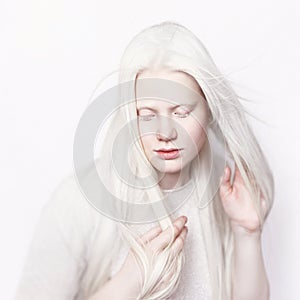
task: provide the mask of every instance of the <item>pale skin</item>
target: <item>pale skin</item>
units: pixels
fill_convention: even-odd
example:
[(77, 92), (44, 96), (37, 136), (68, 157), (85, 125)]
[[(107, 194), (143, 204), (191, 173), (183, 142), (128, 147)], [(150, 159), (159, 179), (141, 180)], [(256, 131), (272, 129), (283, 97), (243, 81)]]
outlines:
[[(235, 168), (234, 180), (231, 186), (230, 181), (230, 168), (226, 165), (220, 184), (219, 192), (223, 208), (229, 218), (234, 236), (234, 249), (232, 281), (233, 293), (232, 300), (265, 300), (269, 299), (269, 285), (264, 265), (261, 244), (261, 233), (259, 219), (249, 193), (246, 188), (238, 168)], [(137, 107), (141, 116), (154, 116), (153, 121), (157, 120), (156, 115), (164, 115), (176, 121), (190, 133), (190, 140), (185, 140), (176, 133), (176, 127), (172, 128), (165, 124), (158, 123), (159, 128), (165, 135), (146, 135), (142, 138), (145, 151), (149, 159), (153, 149), (162, 146), (169, 148), (177, 144), (184, 147), (183, 154), (183, 161), (188, 168), (192, 158), (190, 150), (193, 140), (199, 152), (205, 140), (201, 128), (207, 124), (207, 108), (204, 101), (192, 106), (194, 119), (188, 116), (184, 118), (178, 118), (182, 113), (181, 107), (173, 112), (171, 104), (149, 101), (140, 103), (146, 104), (147, 108)], [(112, 278), (95, 294), (88, 300), (113, 299), (137, 299), (144, 278), (141, 270), (134, 259), (130, 251), (119, 273)], [(146, 244), (146, 252), (149, 258), (155, 252), (160, 252), (170, 241), (172, 237), (170, 228), (163, 230), (159, 227), (155, 227), (140, 237)], [(170, 188), (178, 181), (178, 176), (183, 165), (177, 160), (170, 160), (164, 165), (164, 169), (160, 169), (161, 165), (156, 161), (156, 169), (165, 173), (164, 181), (161, 182), (161, 187)], [(182, 216), (174, 220), (175, 238), (172, 244), (172, 250), (175, 256), (183, 249), (188, 230), (186, 225), (187, 217)], [(201, 94), (201, 90), (194, 79), (180, 72), (157, 72), (150, 71), (142, 76), (157, 76), (177, 81), (197, 91)], [(264, 199), (262, 199), (261, 203), (264, 214), (267, 210)], [(186, 178), (180, 183), (183, 184), (189, 179), (186, 171)], [(154, 115), (153, 111), (154, 103), (156, 111)], [(196, 122), (202, 125), (198, 128)], [(185, 152), (189, 155), (184, 156)], [(198, 132), (193, 129), (197, 128)]]
[[(243, 181), (240, 172), (236, 169), (233, 185), (230, 184), (230, 168), (226, 165), (220, 184), (220, 197), (225, 211), (231, 220), (231, 224), (234, 235), (234, 265), (232, 277), (233, 287), (233, 293), (232, 300), (242, 299), (245, 300), (249, 299), (264, 300), (269, 299), (269, 284), (264, 266), (261, 244), (261, 231), (259, 225), (259, 220), (252, 201)], [(141, 287), (141, 283), (143, 279), (142, 274), (133, 258), (130, 252), (123, 266), (119, 272), (97, 293), (89, 300), (106, 299), (136, 299)], [(160, 227), (154, 227), (140, 238), (148, 242), (147, 252), (149, 256), (155, 251), (160, 250), (167, 245), (171, 238), (171, 232), (170, 228), (162, 231)], [(174, 221), (174, 225), (176, 236), (172, 246), (175, 255), (182, 250), (187, 233), (187, 226), (185, 226), (187, 219), (184, 215)], [(265, 214), (267, 210), (263, 197), (261, 203)]]
[[(220, 181), (220, 196), (224, 209), (231, 221), (232, 230), (234, 234), (234, 264), (232, 277), (233, 291), (233, 300), (237, 299), (241, 299), (245, 300), (249, 299), (266, 300), (270, 298), (269, 284), (264, 264), (261, 243), (261, 231), (258, 216), (255, 210), (253, 202), (246, 188), (239, 170), (236, 167), (235, 179), (232, 185), (230, 183), (230, 168), (226, 166), (223, 176)], [(262, 196), (261, 204), (264, 217), (267, 211), (266, 203)]]
[[(139, 267), (134, 259), (133, 255), (130, 251), (120, 271), (101, 288), (97, 293), (92, 296), (89, 300), (109, 299), (114, 300), (137, 299), (143, 280), (143, 275)], [(171, 240), (172, 236), (170, 227), (162, 231), (161, 227), (154, 227), (140, 237), (146, 245), (145, 249), (148, 257), (150, 259), (154, 252), (160, 252)], [(175, 238), (172, 244), (171, 249), (172, 253), (174, 253), (174, 257), (182, 250), (188, 230), (186, 225), (187, 217), (183, 216), (179, 216), (173, 223), (175, 234)], [(160, 287), (163, 288), (163, 283)]]
[[(141, 72), (137, 78), (136, 87), (136, 105), (140, 137), (146, 157), (162, 178), (159, 182), (160, 187), (164, 189), (171, 189), (177, 185), (184, 185), (190, 178), (189, 170), (191, 162), (199, 152), (207, 139), (205, 129), (207, 126), (209, 118), (209, 109), (206, 100), (202, 91), (196, 80), (191, 76), (184, 72), (171, 70), (152, 69)], [(144, 82), (147, 78), (166, 79), (188, 88), (184, 91), (185, 96), (178, 100), (175, 96), (171, 99), (161, 99), (143, 98), (144, 94)], [(175, 159), (167, 160), (160, 157), (155, 150), (162, 148), (168, 149), (173, 148), (181, 148), (179, 157)], [(183, 91), (179, 90), (178, 93), (183, 94)], [(193, 97), (189, 91), (193, 91)]]

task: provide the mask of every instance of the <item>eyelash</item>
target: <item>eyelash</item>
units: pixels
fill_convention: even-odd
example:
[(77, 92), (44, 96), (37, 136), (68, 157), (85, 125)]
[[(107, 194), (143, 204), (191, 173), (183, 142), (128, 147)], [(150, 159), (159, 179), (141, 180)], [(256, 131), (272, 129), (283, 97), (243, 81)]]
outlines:
[(138, 116), (140, 120), (141, 119), (144, 121), (149, 121), (152, 119), (150, 118), (154, 116), (155, 118), (155, 115), (148, 115), (140, 116), (141, 115)]
[[(179, 116), (179, 118), (184, 118), (188, 116), (189, 116), (189, 114), (191, 113), (187, 112), (183, 114), (178, 113), (177, 116)], [(173, 113), (176, 114), (176, 113), (177, 112)]]
[[(138, 115), (138, 117), (144, 121), (150, 121), (152, 117), (155, 117), (155, 115), (153, 114), (149, 115), (143, 115), (145, 116)], [(178, 113), (174, 112), (174, 114), (180, 118), (187, 118), (185, 117), (189, 116), (190, 112), (187, 112), (183, 114)]]

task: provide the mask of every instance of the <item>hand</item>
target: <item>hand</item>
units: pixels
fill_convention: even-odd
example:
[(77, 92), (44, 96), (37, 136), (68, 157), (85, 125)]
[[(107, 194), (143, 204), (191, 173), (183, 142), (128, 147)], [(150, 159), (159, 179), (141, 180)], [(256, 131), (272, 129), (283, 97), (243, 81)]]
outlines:
[[(124, 279), (124, 284), (130, 287), (131, 295), (138, 296), (141, 290), (142, 285), (144, 281), (144, 275), (142, 271), (137, 264), (134, 258), (132, 250), (130, 250), (123, 265), (121, 269), (116, 276)], [(170, 227), (169, 227), (163, 231), (160, 226), (151, 229), (143, 235), (141, 236), (141, 240), (146, 244), (145, 248), (145, 252), (148, 258), (148, 261), (150, 261), (154, 254), (160, 252), (170, 243), (172, 236), (172, 232)], [(188, 231), (186, 225), (187, 219), (185, 216), (181, 216), (173, 222), (175, 234), (174, 240), (171, 246), (171, 252), (174, 257), (175, 258), (183, 248), (186, 236)], [(160, 281), (160, 288), (163, 289), (164, 283)]]
[[(255, 233), (260, 233), (260, 227), (259, 218), (255, 209), (253, 201), (250, 196), (249, 192), (246, 188), (245, 184), (243, 180), (240, 172), (236, 166), (235, 172), (234, 181), (232, 185), (230, 183), (230, 179), (231, 169), (226, 165), (222, 178), (220, 180), (220, 196), (222, 203), (224, 209), (230, 219), (232, 228), (234, 232), (243, 232), (257, 234)], [(267, 211), (266, 206), (266, 202), (262, 196), (261, 199), (261, 203), (264, 216)]]

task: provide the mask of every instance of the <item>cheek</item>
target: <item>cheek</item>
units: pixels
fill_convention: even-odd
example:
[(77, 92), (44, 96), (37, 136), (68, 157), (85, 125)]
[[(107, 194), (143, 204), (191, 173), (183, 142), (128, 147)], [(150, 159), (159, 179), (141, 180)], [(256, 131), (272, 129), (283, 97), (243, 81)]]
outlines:
[(197, 120), (194, 120), (193, 125), (192, 127), (191, 125), (190, 135), (193, 141), (197, 146), (198, 150), (200, 150), (205, 142), (207, 138), (206, 129), (207, 129), (208, 121), (208, 112), (206, 111), (201, 111), (203, 112), (199, 113)]
[(146, 153), (150, 152), (153, 147), (153, 137), (150, 136), (152, 135), (144, 135), (140, 137), (141, 142), (143, 146), (144, 150)]
[(190, 134), (191, 142), (193, 142), (193, 144), (197, 146), (198, 150), (200, 150), (200, 149), (206, 140), (207, 138), (206, 132), (204, 128), (198, 124), (194, 126), (193, 126), (189, 132)]

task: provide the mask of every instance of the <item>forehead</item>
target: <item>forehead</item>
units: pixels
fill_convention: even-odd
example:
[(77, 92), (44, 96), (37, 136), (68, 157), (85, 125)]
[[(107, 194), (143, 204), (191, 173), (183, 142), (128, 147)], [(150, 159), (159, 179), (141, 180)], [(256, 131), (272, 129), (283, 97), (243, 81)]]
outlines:
[(189, 74), (183, 71), (179, 70), (175, 70), (157, 69), (158, 70), (152, 69), (147, 69), (138, 74), (136, 80), (136, 92), (139, 93), (143, 87), (142, 83), (142, 79), (148, 78), (165, 79), (176, 82), (185, 86), (202, 95), (203, 95), (202, 91), (197, 81)]
[[(139, 106), (142, 104), (160, 101), (162, 106), (162, 101), (167, 105), (172, 103), (182, 105), (188, 104), (193, 105), (200, 100), (204, 100), (205, 97), (197, 81), (191, 75), (179, 70), (170, 70), (160, 69), (156, 70), (150, 69), (140, 72), (136, 79), (135, 88), (137, 104)], [(154, 79), (154, 82), (150, 80), (150, 82), (145, 79)], [(158, 79), (166, 79), (161, 81)], [(164, 99), (157, 99), (162, 98)]]

